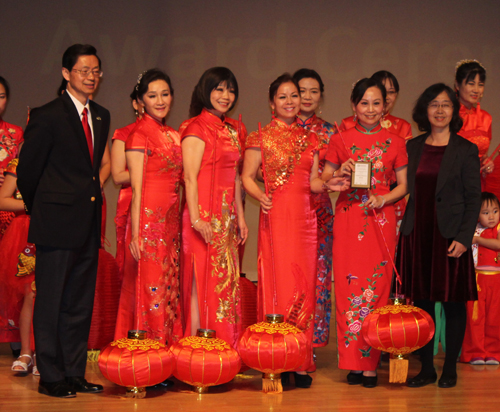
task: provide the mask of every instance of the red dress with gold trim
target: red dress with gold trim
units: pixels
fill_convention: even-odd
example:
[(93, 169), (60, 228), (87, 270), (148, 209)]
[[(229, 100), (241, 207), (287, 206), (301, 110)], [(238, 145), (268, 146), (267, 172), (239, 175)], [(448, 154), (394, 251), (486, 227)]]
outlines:
[[(367, 189), (352, 189), (340, 193), (336, 205), (333, 242), (336, 315), (339, 364), (339, 369), (361, 370), (365, 371), (376, 370), (381, 352), (370, 347), (364, 340), (361, 333), (363, 320), (374, 309), (386, 305), (389, 296), (393, 269), (381, 233), (379, 225), (382, 229), (391, 254), (394, 255), (396, 244), (396, 222), (394, 206), (390, 204), (376, 210), (378, 217), (378, 226), (372, 211), (363, 205), (368, 198)], [(356, 161), (372, 161), (372, 192), (376, 195), (388, 194), (395, 169), (407, 165), (407, 154), (404, 140), (378, 125), (369, 132), (357, 123), (355, 127), (343, 132), (343, 142), (338, 133), (331, 140), (325, 159), (339, 166), (350, 158)]]
[[(25, 294), (25, 285), (34, 281), (35, 259), (35, 245), (27, 241), (30, 217), (22, 211), (16, 213), (12, 222), (8, 227), (0, 244), (0, 342), (19, 342), (19, 317)], [(4, 173), (9, 174), (17, 178), (16, 170), (19, 159), (15, 158), (7, 166)], [(22, 200), (21, 194), (16, 190), (14, 197), (18, 200)]]
[[(476, 277), (478, 293), (478, 301), (467, 301), (467, 318), (466, 329), (460, 357), (461, 362), (469, 362), (475, 358), (494, 358), (500, 362), (500, 329), (498, 321), (500, 317), (500, 301), (497, 296), (500, 288), (500, 263), (498, 259), (498, 251), (477, 245)], [(476, 236), (480, 230), (480, 237), (488, 239), (497, 239), (500, 224), (493, 228), (485, 228), (478, 223), (476, 230)]]
[[(321, 193), (311, 193), (316, 210), (317, 220), (317, 232), (318, 238), (317, 261), (316, 298), (315, 319), (314, 328), (313, 347), (320, 347), (328, 345), (330, 327), (331, 311), (332, 264), (333, 220), (334, 222), (334, 216), (331, 199), (328, 193), (325, 192)], [(337, 132), (335, 126), (329, 123), (314, 114), (303, 122), (298, 116), (297, 121), (298, 125), (312, 131), (318, 136), (319, 142), (319, 176), (323, 172), (325, 163), (325, 156), (331, 136)]]
[(191, 299), (193, 278), (195, 278), (201, 327), (215, 330), (218, 336), (236, 348), (241, 332), (241, 307), (239, 286), (238, 229), (235, 196), (235, 184), (236, 174), (242, 158), (243, 136), (244, 126), (238, 134), (238, 122), (226, 117), (221, 119), (204, 109), (201, 114), (183, 123), (180, 129), (183, 139), (188, 136), (195, 136), (204, 141), (205, 147), (198, 178), (198, 198), (200, 217), (212, 225), (213, 235), (211, 243), (207, 244), (199, 233), (191, 225), (188, 208), (186, 203), (183, 214), (181, 267), (182, 305), (184, 336), (191, 336)]
[(264, 177), (270, 194), (272, 194), (273, 207), (268, 215), (260, 212), (258, 244), (258, 320), (263, 321), (266, 314), (276, 313), (285, 315), (285, 321), (294, 324), (306, 334), (311, 345), (308, 349), (308, 357), (298, 370), (305, 371), (312, 367), (312, 347), (316, 301), (317, 233), (316, 208), (311, 194), (310, 177), (314, 155), (318, 150), (318, 138), (316, 134), (303, 129), (295, 122), (289, 126), (278, 119), (274, 119), (262, 129), (261, 139), (258, 132), (253, 132), (248, 136), (246, 148), (257, 148), (262, 150), (263, 165), (265, 169)]
[[(126, 235), (127, 222), (129, 218), (130, 207), (132, 196), (132, 190), (130, 184), (123, 184), (120, 189), (117, 202), (117, 206), (115, 218), (116, 232), (116, 261), (118, 265), (121, 280), (123, 277), (123, 267), (125, 256), (125, 251), (128, 246), (125, 241)], [(126, 143), (127, 139), (139, 122), (140, 118), (137, 118), (135, 122), (119, 129), (116, 129), (111, 140), (119, 140)]]
[(482, 158), (487, 154), (492, 137), (492, 118), (490, 114), (480, 108), (480, 104), (478, 103), (476, 108), (472, 106), (469, 110), (461, 103), (459, 113), (463, 121), (463, 126), (457, 134), (477, 145), (479, 150), (479, 157)]
[[(0, 118), (0, 174), (3, 175), (4, 171), (7, 167), (10, 161), (16, 158), (18, 155), (20, 145), (23, 141), (23, 130), (18, 126), (6, 122)], [(15, 213), (0, 211), (0, 240), (12, 220), (15, 216)]]
[[(179, 134), (173, 129), (160, 124), (146, 113), (126, 142), (126, 150), (135, 150), (144, 151), (144, 172), (141, 198), (140, 227), (140, 238), (144, 247), (140, 261), (136, 262), (127, 247), (125, 256), (124, 273), (115, 335), (115, 339), (126, 337), (128, 330), (138, 328), (148, 332), (148, 338), (170, 343), (174, 342), (182, 336), (180, 312), (179, 280), (180, 218), (180, 199), (179, 192), (182, 169), (182, 159)], [(136, 309), (136, 279), (140, 274), (140, 313)], [(131, 230), (129, 225), (126, 244), (130, 244)]]

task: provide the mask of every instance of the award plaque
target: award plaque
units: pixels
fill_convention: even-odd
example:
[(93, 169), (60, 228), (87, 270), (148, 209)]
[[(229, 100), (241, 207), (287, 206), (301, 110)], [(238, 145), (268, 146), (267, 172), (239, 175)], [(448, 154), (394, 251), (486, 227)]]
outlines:
[(371, 181), (372, 167), (371, 162), (358, 161), (353, 163), (355, 167), (352, 173), (351, 184), (351, 188), (355, 188), (370, 189), (371, 187)]

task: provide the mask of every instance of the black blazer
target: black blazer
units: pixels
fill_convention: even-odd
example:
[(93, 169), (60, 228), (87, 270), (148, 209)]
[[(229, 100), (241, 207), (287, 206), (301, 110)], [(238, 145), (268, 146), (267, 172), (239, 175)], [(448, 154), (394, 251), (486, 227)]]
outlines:
[[(477, 146), (458, 135), (451, 134), (449, 142), (444, 154), (439, 171), (434, 201), (435, 201), (438, 226), (442, 236), (448, 239), (456, 240), (468, 248), (470, 247), (479, 215), (481, 203), (480, 165)], [(401, 227), (401, 234), (408, 235), (413, 231), (415, 212), (415, 178), (426, 139), (430, 133), (426, 133), (408, 141), (407, 145), (408, 159), (408, 184), (409, 200)]]
[(99, 178), (99, 168), (106, 144), (110, 123), (110, 114), (106, 109), (91, 101), (89, 103), (94, 135), (94, 161), (92, 165), (85, 135), (79, 114), (71, 98), (65, 94), (43, 106), (32, 111), (24, 136), (24, 141), (17, 170), (18, 179), (17, 183), (27, 210), (31, 217), (28, 239), (32, 243), (59, 248), (76, 248), (82, 246), (88, 237), (93, 225), (97, 225), (97, 231), (100, 235), (102, 200)]

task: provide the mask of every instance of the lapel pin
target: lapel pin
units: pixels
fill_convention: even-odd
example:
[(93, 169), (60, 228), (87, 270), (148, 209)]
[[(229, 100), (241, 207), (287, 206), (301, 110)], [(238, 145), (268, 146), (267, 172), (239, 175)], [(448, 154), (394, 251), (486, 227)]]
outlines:
[(96, 120), (101, 120), (101, 118), (99, 117), (97, 117)]

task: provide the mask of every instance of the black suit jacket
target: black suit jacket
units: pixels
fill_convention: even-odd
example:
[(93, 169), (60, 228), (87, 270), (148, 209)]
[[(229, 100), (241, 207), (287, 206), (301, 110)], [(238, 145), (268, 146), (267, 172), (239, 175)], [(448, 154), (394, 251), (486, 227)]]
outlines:
[(36, 244), (60, 248), (76, 248), (82, 246), (88, 237), (93, 225), (97, 225), (97, 233), (100, 233), (102, 201), (99, 178), (99, 168), (106, 145), (110, 122), (110, 114), (106, 109), (91, 101), (89, 103), (94, 135), (94, 160), (92, 164), (83, 127), (77, 110), (69, 95), (65, 94), (43, 106), (32, 111), (24, 136), (24, 141), (17, 170), (18, 179), (17, 184), (31, 218), (28, 240)]
[[(429, 200), (435, 201), (438, 226), (442, 236), (448, 239), (456, 240), (468, 248), (470, 247), (479, 215), (481, 199), (480, 164), (478, 154), (478, 149), (476, 145), (455, 134), (451, 134), (449, 142), (442, 159), (438, 176), (435, 197)], [(413, 231), (415, 212), (415, 178), (425, 143), (430, 133), (426, 133), (408, 141), (407, 148), (409, 161), (408, 166), (408, 190), (410, 195), (404, 218), (401, 227), (401, 233), (406, 236)]]

